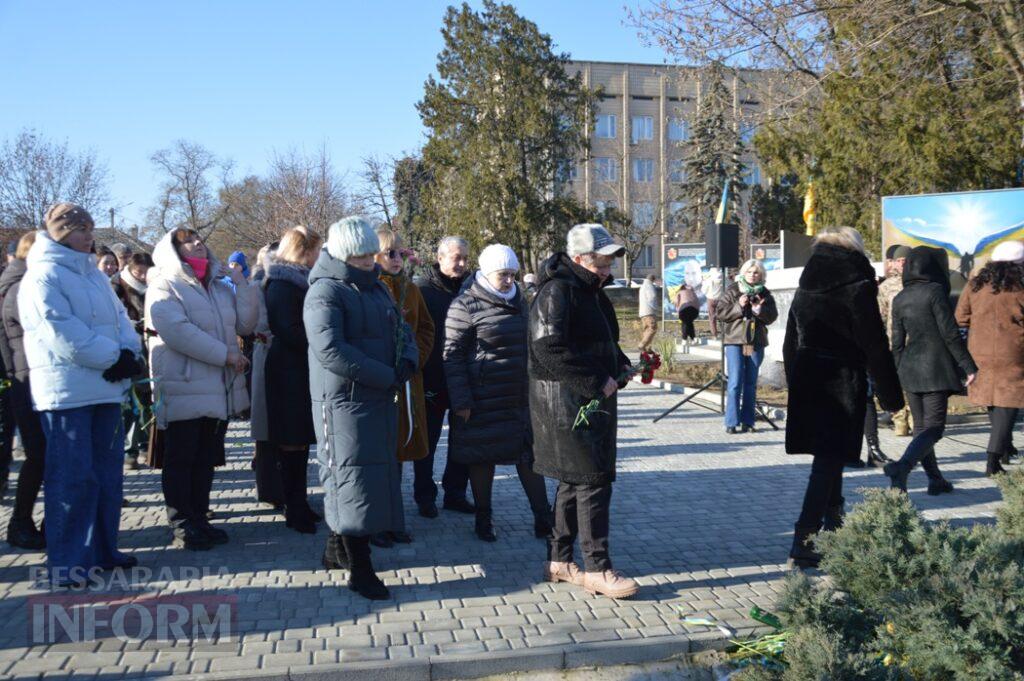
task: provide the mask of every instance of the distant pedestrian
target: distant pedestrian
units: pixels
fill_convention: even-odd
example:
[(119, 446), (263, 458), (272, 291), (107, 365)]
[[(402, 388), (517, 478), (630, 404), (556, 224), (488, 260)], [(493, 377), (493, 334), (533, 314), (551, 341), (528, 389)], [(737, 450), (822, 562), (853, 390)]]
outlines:
[(658, 319), (661, 314), (661, 308), (655, 275), (649, 274), (644, 280), (639, 290), (639, 316), (642, 328), (642, 333), (638, 349), (642, 352), (649, 350), (658, 330)]
[(717, 302), (717, 319), (723, 326), (722, 341), (725, 347), (727, 386), (725, 421), (726, 432), (732, 434), (753, 431), (756, 414), (756, 401), (757, 379), (768, 341), (767, 327), (777, 319), (778, 313), (774, 297), (764, 284), (766, 273), (760, 261), (751, 258), (742, 265), (734, 283), (727, 288)]
[(696, 333), (694, 322), (699, 315), (699, 300), (697, 294), (689, 285), (684, 282), (680, 286), (676, 294), (673, 302), (681, 325), (681, 335), (682, 339), (691, 341), (695, 339)]

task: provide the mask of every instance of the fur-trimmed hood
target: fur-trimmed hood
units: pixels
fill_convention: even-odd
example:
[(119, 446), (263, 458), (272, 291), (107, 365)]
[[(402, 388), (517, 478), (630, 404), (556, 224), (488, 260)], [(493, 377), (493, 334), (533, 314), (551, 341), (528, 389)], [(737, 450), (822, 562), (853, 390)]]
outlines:
[(310, 268), (299, 264), (279, 260), (271, 256), (267, 261), (265, 277), (261, 283), (264, 289), (271, 280), (279, 280), (291, 283), (303, 290), (307, 290), (309, 286), (309, 280)]

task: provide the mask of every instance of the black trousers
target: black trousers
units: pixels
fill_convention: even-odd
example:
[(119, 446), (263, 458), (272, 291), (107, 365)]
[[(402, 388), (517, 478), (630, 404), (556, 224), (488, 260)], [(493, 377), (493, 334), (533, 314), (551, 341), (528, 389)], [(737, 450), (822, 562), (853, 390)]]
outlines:
[(13, 457), (13, 442), (15, 427), (14, 416), (9, 391), (2, 391), (0, 395), (0, 476), (0, 480), (6, 483)]
[(843, 504), (842, 488), (844, 461), (841, 457), (825, 454), (815, 454), (813, 460), (801, 511), (796, 524), (797, 528), (816, 533), (821, 527), (827, 508)]
[(1016, 408), (998, 407), (988, 407), (988, 414), (991, 425), (990, 436), (987, 451), (992, 453), (1001, 455), (1007, 453), (1012, 446), (1013, 430), (1020, 410)]
[(16, 422), (20, 434), (25, 457), (18, 476), (17, 489), (12, 517), (18, 519), (30, 519), (43, 482), (45, 462), (46, 441), (39, 414), (33, 410), (28, 380), (13, 379), (8, 392), (9, 402), (13, 417), (13, 421), (10, 425), (11, 432)]
[(696, 334), (695, 330), (694, 321), (699, 316), (699, 309), (690, 307), (679, 311), (678, 316), (681, 322), (682, 334), (682, 338), (693, 340)]
[(255, 441), (255, 451), (252, 465), (255, 475), (255, 484), (258, 501), (274, 505), (281, 505), (285, 503), (284, 489), (280, 471), (278, 469), (278, 460), (277, 447), (268, 441)]
[(943, 436), (946, 422), (949, 392), (933, 392), (921, 393), (907, 392), (907, 399), (914, 422), (913, 438), (899, 461), (909, 471), (920, 462), (930, 480), (943, 479), (934, 453), (934, 446)]
[[(528, 464), (520, 463), (516, 467), (519, 479), (529, 502), (531, 509), (535, 516), (546, 516), (551, 509), (548, 505), (544, 478), (532, 470)], [(468, 464), (469, 477), (473, 493), (474, 501), (478, 510), (492, 510), (492, 492), (495, 473), (495, 464), (481, 464)]]
[(868, 442), (878, 442), (878, 416), (874, 398), (873, 385), (869, 379), (868, 389), (867, 405), (865, 415), (864, 430), (865, 436)]
[(573, 562), (573, 546), (579, 535), (585, 570), (589, 572), (601, 572), (612, 569), (609, 553), (610, 504), (612, 493), (612, 485), (576, 485), (560, 481), (556, 491), (554, 507), (554, 525), (549, 548), (549, 560), (560, 562)]
[(165, 430), (164, 458), (161, 480), (169, 521), (172, 527), (177, 529), (188, 523), (204, 520), (209, 504), (215, 465), (224, 446), (224, 432), (218, 419), (203, 417), (202, 418), (171, 422)]
[[(430, 503), (437, 499), (437, 487), (433, 478), (434, 458), (442, 430), (446, 409), (438, 407), (427, 399), (426, 406), (429, 452), (427, 456), (414, 462), (414, 499), (417, 504)], [(448, 457), (442, 479), (442, 485), (444, 492), (444, 502), (450, 502), (465, 499), (469, 478), (469, 471), (467, 465), (455, 463)]]

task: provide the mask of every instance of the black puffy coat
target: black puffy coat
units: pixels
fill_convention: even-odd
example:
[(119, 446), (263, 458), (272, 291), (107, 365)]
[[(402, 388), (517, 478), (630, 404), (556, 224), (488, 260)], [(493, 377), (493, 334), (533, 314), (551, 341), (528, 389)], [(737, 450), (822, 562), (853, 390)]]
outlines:
[(432, 351), (423, 369), (423, 381), (426, 399), (442, 409), (448, 407), (449, 402), (444, 365), (443, 355), (445, 340), (445, 321), (450, 305), (459, 296), (470, 272), (459, 278), (448, 277), (441, 272), (439, 266), (436, 262), (428, 270), (426, 276), (416, 277), (414, 283), (418, 286), (423, 297), (435, 328), (435, 340)]
[[(542, 475), (572, 484), (603, 485), (615, 480), (617, 421), (617, 392), (609, 398), (602, 397), (602, 389), (609, 378), (617, 379), (630, 364), (618, 345), (619, 330), (613, 306), (602, 288), (610, 282), (573, 263), (565, 253), (557, 253), (540, 265), (538, 292), (530, 308), (529, 340), (530, 408), (534, 437), (534, 470)], [(572, 430), (579, 408), (594, 399), (600, 399), (599, 411), (590, 416), (590, 426)]]
[(29, 371), (24, 349), (24, 332), (21, 325), (17, 299), (21, 281), (28, 269), (25, 259), (16, 259), (8, 265), (0, 276), (0, 296), (3, 300), (2, 309), (2, 329), (0, 329), (0, 353), (8, 376), (24, 381), (28, 379)]
[(902, 386), (906, 391), (915, 393), (938, 392), (956, 393), (962, 390), (967, 375), (978, 371), (959, 332), (949, 298), (950, 286), (947, 270), (943, 264), (942, 249), (920, 246), (912, 250), (905, 263), (903, 275), (903, 290), (894, 298), (892, 312), (892, 350)]
[(268, 350), (264, 367), (265, 390), (267, 406), (269, 442), (279, 445), (308, 445), (316, 442), (309, 385), (308, 343), (303, 318), (303, 306), (308, 287), (309, 268), (296, 264), (274, 261), (269, 266), (263, 283), (268, 323), (273, 340)]
[(877, 285), (873, 268), (862, 253), (828, 244), (817, 244), (804, 270), (790, 308), (783, 351), (788, 388), (788, 413), (786, 423), (786, 452), (792, 454), (813, 454), (851, 461), (860, 457), (867, 400), (867, 374), (871, 375), (875, 394), (884, 409), (893, 412), (903, 407), (903, 396), (877, 303)]
[[(528, 319), (524, 298), (519, 290), (511, 300), (506, 301), (488, 291), (477, 281), (470, 279), (471, 283), (449, 308), (445, 331), (444, 366), (452, 414), (450, 418), (449, 456), (458, 463), (514, 464), (531, 461), (531, 440), (528, 400), (527, 339)], [(472, 411), (469, 420), (464, 421), (453, 413), (465, 409)]]

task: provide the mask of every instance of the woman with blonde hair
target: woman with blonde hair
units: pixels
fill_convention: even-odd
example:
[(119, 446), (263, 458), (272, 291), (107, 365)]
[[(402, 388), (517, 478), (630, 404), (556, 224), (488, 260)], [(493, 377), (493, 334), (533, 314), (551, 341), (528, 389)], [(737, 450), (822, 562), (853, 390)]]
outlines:
[(727, 388), (725, 423), (726, 432), (734, 435), (739, 427), (744, 432), (754, 431), (757, 377), (768, 341), (767, 327), (777, 319), (778, 313), (774, 298), (764, 284), (767, 273), (759, 260), (751, 259), (742, 265), (734, 281), (717, 301), (717, 321), (722, 328), (726, 362)]
[(861, 457), (869, 375), (882, 408), (895, 412), (903, 406), (903, 395), (877, 303), (877, 281), (858, 232), (849, 227), (823, 231), (814, 241), (811, 257), (805, 266), (789, 311), (783, 353), (788, 389), (788, 415), (786, 423), (786, 451), (790, 454), (811, 454), (814, 458), (789, 557), (800, 568), (816, 568), (821, 557), (807, 541), (820, 530), (834, 530), (842, 524), (844, 509), (842, 478), (844, 465)]
[(319, 235), (301, 226), (290, 228), (283, 236), (275, 255), (268, 260), (264, 284), (268, 326), (273, 339), (266, 356), (264, 371), (269, 443), (275, 448), (284, 493), (286, 526), (302, 533), (315, 533), (317, 523), (321, 518), (309, 507), (307, 493), (307, 471), (309, 447), (316, 442), (309, 385), (308, 343), (303, 322), (303, 305), (309, 286), (309, 273), (320, 252), (323, 241)]
[[(421, 292), (404, 271), (405, 257), (401, 236), (390, 229), (382, 228), (377, 230), (380, 247), (375, 259), (381, 270), (380, 279), (390, 291), (405, 321), (410, 327), (415, 338), (419, 359), (419, 368), (409, 379), (407, 396), (404, 388), (399, 397), (399, 427), (397, 445), (397, 457), (399, 469), (402, 462), (424, 459), (429, 451), (428, 444), (425, 399), (422, 369), (433, 350), (435, 327)], [(388, 532), (376, 535), (371, 540), (375, 545), (385, 547), (391, 546), (393, 542), (410, 543), (413, 537), (405, 530), (404, 507), (395, 528)]]

